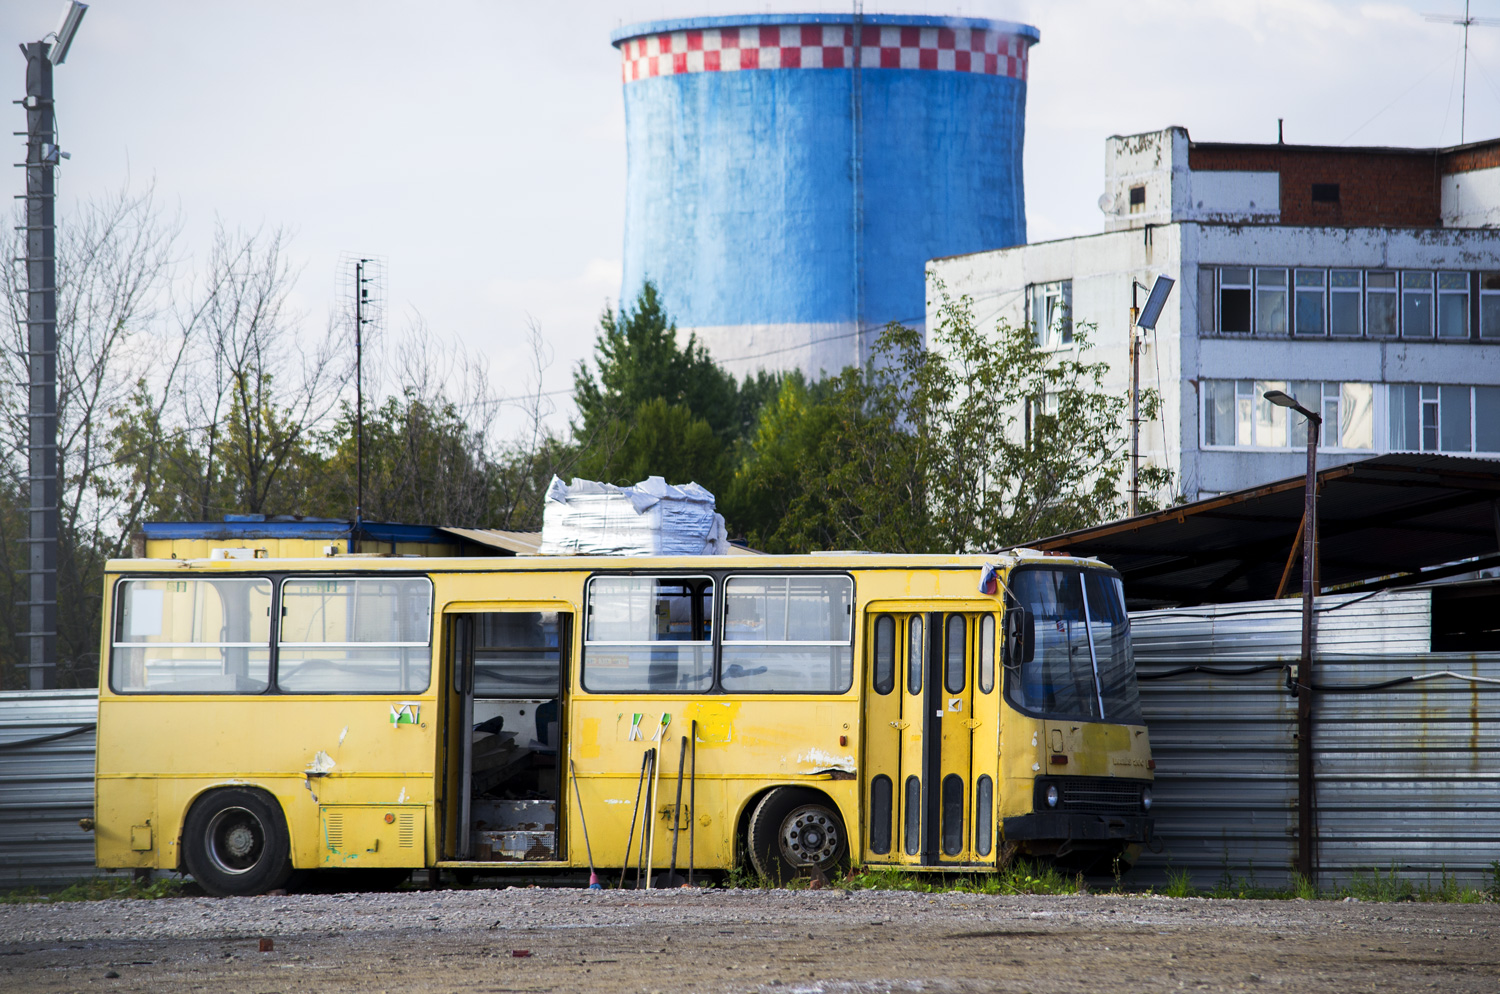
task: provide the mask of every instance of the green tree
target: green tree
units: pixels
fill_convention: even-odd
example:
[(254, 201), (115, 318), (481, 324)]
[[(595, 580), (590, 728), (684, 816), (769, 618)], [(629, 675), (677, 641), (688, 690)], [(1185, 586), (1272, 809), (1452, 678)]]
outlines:
[[(730, 529), (771, 552), (799, 552), (822, 548), (856, 548), (888, 552), (969, 552), (1000, 548), (1121, 515), (1125, 504), (1120, 487), (1126, 464), (1126, 440), (1121, 431), (1127, 401), (1104, 388), (1108, 365), (1091, 359), (1091, 328), (1075, 325), (1073, 351), (1042, 350), (1028, 330), (1001, 323), (991, 332), (978, 329), (969, 298), (953, 299), (938, 285), (941, 301), (927, 348), (918, 332), (894, 323), (883, 331), (868, 369), (847, 369), (838, 377), (812, 388), (789, 377), (774, 403), (764, 407), (752, 449), (738, 469), (732, 489)], [(1155, 491), (1171, 482), (1163, 469), (1147, 467), (1142, 471), (1143, 485)]]
[(642, 403), (662, 397), (671, 405), (683, 405), (697, 417), (706, 420), (720, 441), (731, 441), (739, 432), (738, 392), (734, 379), (719, 366), (692, 334), (679, 346), (675, 324), (666, 312), (656, 286), (648, 280), (643, 287), (632, 310), (622, 309), (618, 315), (608, 308), (600, 319), (600, 331), (594, 347), (597, 376), (581, 361), (574, 375), (574, 396), (582, 421), (580, 435), (589, 439), (623, 428)]
[(582, 476), (619, 484), (634, 483), (648, 475), (662, 476), (675, 483), (694, 481), (717, 493), (729, 482), (729, 469), (744, 438), (754, 430), (762, 403), (779, 388), (780, 376), (762, 372), (738, 384), (690, 333), (682, 344), (654, 283), (646, 282), (632, 309), (604, 312), (595, 346), (594, 369), (581, 362), (574, 374), (574, 397), (581, 420), (572, 427), (580, 449), (576, 469)]

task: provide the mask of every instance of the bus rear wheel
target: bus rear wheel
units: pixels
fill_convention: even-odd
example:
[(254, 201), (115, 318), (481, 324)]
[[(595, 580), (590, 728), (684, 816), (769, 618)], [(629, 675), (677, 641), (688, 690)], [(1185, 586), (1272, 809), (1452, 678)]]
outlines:
[(258, 894), (283, 886), (292, 874), (288, 835), (280, 807), (272, 798), (258, 791), (231, 789), (212, 792), (195, 803), (184, 825), (183, 856), (188, 871), (205, 891), (214, 896), (238, 896)]
[(756, 872), (779, 885), (813, 869), (829, 874), (847, 861), (848, 849), (847, 833), (838, 811), (824, 795), (813, 790), (797, 788), (777, 788), (765, 795), (753, 812), (749, 823), (748, 838), (750, 858)]

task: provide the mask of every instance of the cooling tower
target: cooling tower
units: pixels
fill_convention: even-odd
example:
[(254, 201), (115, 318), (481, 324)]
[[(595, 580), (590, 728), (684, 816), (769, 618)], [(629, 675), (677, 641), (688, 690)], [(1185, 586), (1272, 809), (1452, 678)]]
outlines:
[(881, 326), (892, 320), (920, 326), (925, 312), (924, 262), (930, 258), (1009, 246), (1026, 241), (1022, 164), (1028, 51), (1040, 34), (1031, 26), (990, 20), (930, 16), (778, 15), (678, 19), (639, 24), (616, 31), (611, 39), (622, 55), (628, 165), (622, 303), (629, 306), (647, 279), (656, 282), (681, 332), (694, 331), (731, 372), (799, 368), (814, 376), (864, 361)]

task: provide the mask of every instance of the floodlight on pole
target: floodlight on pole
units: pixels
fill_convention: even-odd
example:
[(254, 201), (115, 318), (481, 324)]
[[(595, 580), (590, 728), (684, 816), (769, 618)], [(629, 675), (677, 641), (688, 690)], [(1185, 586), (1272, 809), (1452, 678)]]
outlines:
[(1136, 327), (1155, 331), (1156, 324), (1175, 284), (1174, 280), (1165, 276), (1158, 276), (1151, 287), (1148, 298), (1135, 323)]
[(1131, 449), (1129, 497), (1129, 515), (1133, 517), (1139, 513), (1139, 371), (1140, 334), (1136, 329), (1153, 330), (1164, 309), (1175, 281), (1167, 276), (1158, 276), (1151, 287), (1144, 309), (1136, 306), (1136, 291), (1146, 287), (1132, 279), (1132, 298), (1130, 336), (1131, 402)]
[(75, 0), (71, 0), (69, 7), (64, 13), (55, 32), (55, 41), (48, 53), (48, 59), (54, 65), (63, 65), (75, 35), (89, 5)]
[(1279, 389), (1263, 392), (1264, 399), (1274, 405), (1298, 412), (1307, 419), (1307, 463), (1302, 534), (1302, 633), (1300, 658), (1293, 690), (1298, 699), (1298, 870), (1305, 880), (1315, 882), (1316, 867), (1313, 744), (1314, 597), (1316, 589), (1316, 454), (1322, 418), (1302, 405), (1292, 396)]

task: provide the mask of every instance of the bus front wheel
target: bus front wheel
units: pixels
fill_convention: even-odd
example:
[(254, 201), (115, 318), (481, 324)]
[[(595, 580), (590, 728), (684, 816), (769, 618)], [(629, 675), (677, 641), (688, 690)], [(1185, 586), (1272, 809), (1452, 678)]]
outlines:
[(233, 789), (216, 791), (200, 799), (191, 810), (184, 826), (183, 857), (188, 870), (204, 890), (214, 896), (239, 896), (263, 893), (283, 886), (292, 873), (287, 830), (279, 805), (269, 796), (254, 790)]
[(749, 853), (752, 864), (759, 874), (778, 884), (815, 869), (827, 873), (835, 870), (847, 859), (848, 843), (846, 830), (836, 808), (822, 793), (807, 789), (782, 787), (772, 790), (763, 797), (750, 818), (748, 833)]

